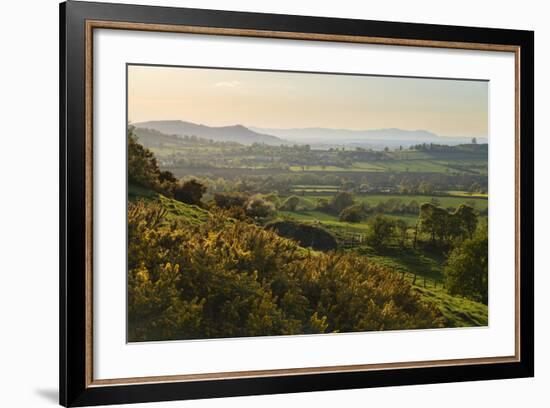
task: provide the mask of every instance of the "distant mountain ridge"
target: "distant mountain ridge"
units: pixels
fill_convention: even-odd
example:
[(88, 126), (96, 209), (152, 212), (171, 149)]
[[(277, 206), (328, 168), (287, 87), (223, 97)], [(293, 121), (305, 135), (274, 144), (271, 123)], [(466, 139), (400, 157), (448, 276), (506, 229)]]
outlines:
[[(472, 137), (445, 137), (426, 130), (406, 130), (395, 128), (390, 128), (366, 130), (335, 129), (325, 128), (293, 128), (287, 129), (265, 128), (250, 127), (252, 130), (269, 134), (297, 143), (302, 144), (323, 145), (321, 144), (334, 145), (344, 145), (369, 147), (384, 146), (394, 147), (400, 145), (407, 146), (424, 143), (449, 144), (453, 145), (457, 144), (470, 143)], [(487, 143), (487, 138), (477, 138), (479, 143)]]
[[(401, 146), (406, 147), (418, 144), (429, 143), (450, 145), (467, 144), (471, 142), (471, 137), (445, 137), (426, 130), (406, 130), (395, 128), (360, 130), (320, 128), (297, 128), (287, 129), (248, 127), (238, 125), (214, 127), (180, 120), (161, 120), (142, 122), (133, 124), (136, 128), (154, 130), (165, 135), (192, 136), (216, 141), (235, 142), (246, 145), (257, 143), (277, 146), (279, 145), (308, 144), (314, 147), (324, 148), (341, 146), (360, 147), (378, 149)], [(477, 138), (478, 143), (487, 143), (487, 138)]]
[(191, 136), (218, 141), (229, 141), (249, 145), (256, 143), (261, 143), (271, 145), (279, 145), (288, 143), (279, 138), (268, 134), (259, 133), (241, 125), (214, 127), (177, 120), (163, 120), (159, 121), (149, 121), (132, 124), (136, 127), (141, 128), (152, 129), (167, 135), (187, 136)]

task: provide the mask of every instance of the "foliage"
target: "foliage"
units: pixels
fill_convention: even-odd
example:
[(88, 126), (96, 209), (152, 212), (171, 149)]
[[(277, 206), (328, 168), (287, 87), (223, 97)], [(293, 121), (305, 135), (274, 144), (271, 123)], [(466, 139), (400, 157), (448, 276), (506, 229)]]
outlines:
[(297, 208), (300, 202), (300, 198), (296, 195), (292, 195), (287, 198), (283, 203), (280, 209), (286, 211), (296, 211)]
[(274, 221), (266, 225), (266, 228), (274, 231), (279, 235), (283, 237), (295, 240), (298, 244), (302, 246), (324, 251), (337, 249), (337, 242), (334, 236), (330, 232), (319, 226), (305, 224), (289, 220), (282, 221)]
[(431, 203), (423, 203), (420, 207), (419, 223), (421, 231), (429, 234), (432, 243), (437, 243), (441, 246), (449, 245), (452, 240), (461, 239), (471, 236), (476, 227), (478, 221), (476, 212), (472, 207), (464, 204), (459, 205), (457, 209), (452, 212), (446, 210)]
[(131, 129), (129, 129), (127, 137), (128, 141), (128, 179), (130, 183), (134, 183), (149, 188), (154, 189), (158, 188), (158, 183), (160, 172), (154, 155), (150, 150), (146, 149), (136, 141)]
[(170, 171), (160, 171), (158, 164), (153, 152), (138, 143), (132, 127), (129, 127), (127, 132), (128, 174), (128, 183), (135, 184), (158, 192), (162, 192), (171, 195), (175, 186), (176, 179)]
[(379, 214), (369, 219), (368, 223), (369, 227), (369, 232), (367, 236), (367, 240), (369, 244), (375, 247), (382, 247), (388, 244), (393, 235), (394, 225), (394, 221), (392, 218)]
[(465, 240), (450, 253), (447, 266), (444, 271), (447, 285), (449, 293), (468, 297), (474, 300), (487, 304), (488, 302), (488, 235), (486, 224), (480, 226), (472, 237)]
[(255, 195), (250, 197), (245, 206), (245, 211), (246, 215), (252, 218), (267, 218), (275, 216), (276, 210), (275, 205), (260, 195)]
[(351, 205), (353, 206), (347, 207), (340, 212), (339, 217), (339, 221), (354, 223), (358, 223), (362, 221), (366, 215), (365, 209), (364, 209), (363, 205)]
[(455, 220), (455, 235), (467, 236), (471, 239), (473, 234), (476, 229), (478, 222), (478, 218), (476, 213), (473, 207), (467, 205), (461, 204), (455, 211), (452, 216)]
[(399, 245), (403, 248), (406, 246), (406, 242), (408, 234), (408, 223), (401, 219), (396, 219), (394, 222), (394, 231), (396, 236), (398, 240)]
[(360, 257), (347, 254), (305, 252), (295, 243), (254, 225), (238, 221), (227, 223), (225, 218), (212, 215), (208, 221), (199, 225), (182, 228), (178, 220), (165, 219), (165, 211), (159, 204), (131, 203), (128, 209), (128, 333), (130, 341), (141, 341), (269, 335), (406, 329), (442, 327), (441, 317), (435, 308), (421, 299), (399, 276)]
[(228, 209), (232, 207), (244, 207), (245, 203), (248, 201), (249, 197), (247, 194), (236, 192), (230, 192), (228, 193), (215, 193), (213, 198), (215, 203), (219, 208)]
[(189, 204), (202, 205), (201, 199), (207, 189), (205, 185), (194, 179), (193, 179), (177, 185), (174, 192), (174, 198), (179, 201)]
[(348, 192), (339, 192), (333, 196), (329, 204), (331, 209), (337, 214), (338, 214), (343, 210), (348, 207), (352, 206), (354, 204), (354, 200), (352, 194)]

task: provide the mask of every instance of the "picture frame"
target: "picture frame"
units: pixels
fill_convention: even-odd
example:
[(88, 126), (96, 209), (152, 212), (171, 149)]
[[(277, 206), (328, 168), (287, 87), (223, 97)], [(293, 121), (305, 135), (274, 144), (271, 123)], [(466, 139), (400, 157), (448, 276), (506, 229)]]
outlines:
[[(315, 391), (527, 377), (534, 376), (534, 45), (534, 33), (529, 31), (283, 15), (70, 1), (60, 4), (60, 398), (60, 405), (81, 406)], [(97, 238), (94, 232), (94, 167), (100, 164), (94, 154), (94, 112), (97, 108), (94, 98), (94, 32), (101, 29), (127, 32), (184, 34), (226, 38), (230, 37), (329, 43), (334, 47), (344, 44), (366, 44), (387, 47), (404, 47), (412, 51), (433, 49), (482, 51), (513, 54), (515, 70), (514, 84), (514, 214), (515, 218), (514, 291), (514, 355), (484, 357), (407, 361), (369, 364), (365, 363), (287, 368), (174, 375), (130, 376), (123, 378), (97, 379), (94, 374), (94, 355), (99, 347), (94, 341), (94, 305), (97, 294), (94, 290), (94, 246)]]

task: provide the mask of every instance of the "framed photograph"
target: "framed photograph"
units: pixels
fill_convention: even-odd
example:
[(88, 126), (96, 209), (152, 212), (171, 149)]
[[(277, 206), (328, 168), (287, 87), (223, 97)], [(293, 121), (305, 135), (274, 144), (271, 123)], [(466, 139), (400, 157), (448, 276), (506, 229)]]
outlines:
[(60, 404), (78, 406), (525, 377), (534, 376), (533, 266), (534, 178), (533, 155), (534, 33), (525, 31), (68, 1), (60, 6), (60, 150), (61, 217), (60, 290)]

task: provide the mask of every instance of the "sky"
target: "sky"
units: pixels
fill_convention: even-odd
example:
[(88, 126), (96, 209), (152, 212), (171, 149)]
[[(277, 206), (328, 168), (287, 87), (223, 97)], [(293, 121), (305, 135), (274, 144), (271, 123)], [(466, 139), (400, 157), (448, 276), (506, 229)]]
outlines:
[(152, 120), (181, 120), (211, 126), (224, 126), (240, 124), (244, 126), (266, 128), (298, 128), (317, 127), (360, 130), (391, 128), (398, 128), (406, 130), (428, 130), (441, 136), (458, 137), (488, 137), (488, 82), (438, 79), (276, 72), (198, 68), (141, 66), (129, 65), (128, 70), (128, 120), (134, 123)]

